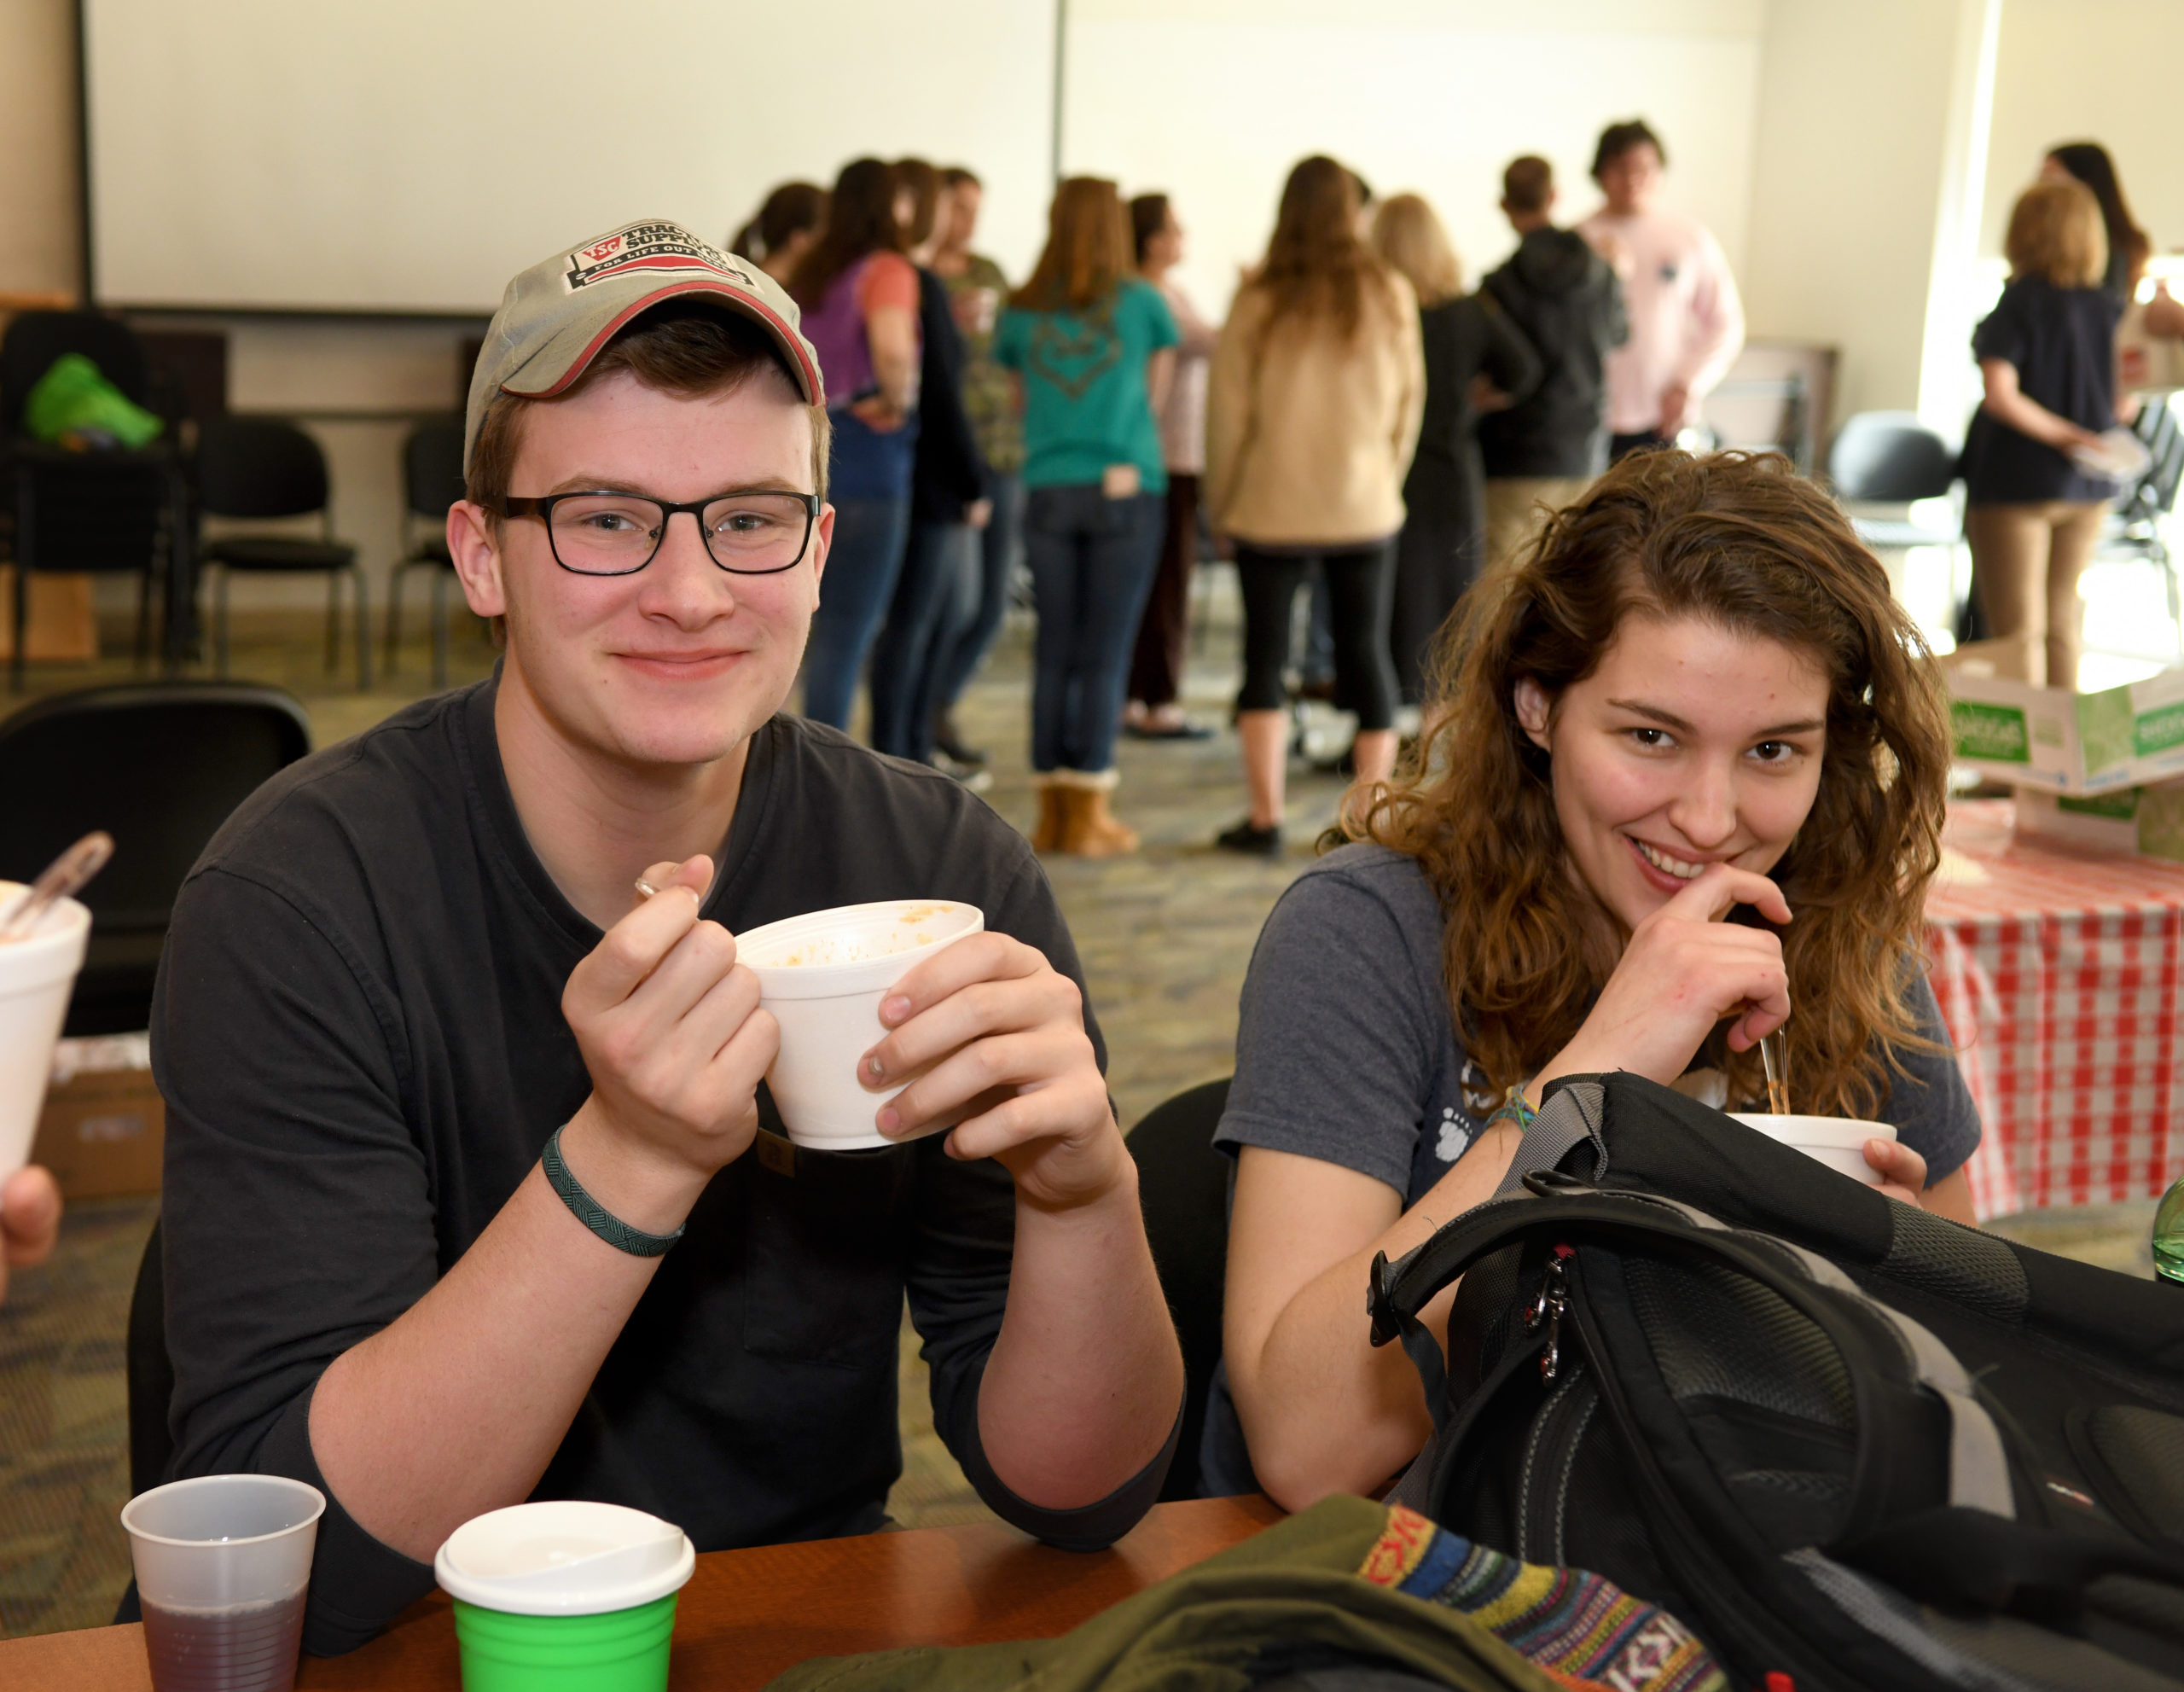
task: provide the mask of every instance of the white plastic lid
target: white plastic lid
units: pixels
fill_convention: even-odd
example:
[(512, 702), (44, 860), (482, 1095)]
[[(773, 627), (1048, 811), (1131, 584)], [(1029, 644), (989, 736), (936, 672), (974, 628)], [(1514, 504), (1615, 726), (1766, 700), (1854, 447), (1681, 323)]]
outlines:
[(522, 1615), (601, 1614), (650, 1602), (682, 1588), (694, 1570), (695, 1550), (680, 1527), (643, 1512), (617, 1505), (586, 1501), (542, 1501), (491, 1511), (464, 1523), (439, 1549), (433, 1565), (439, 1585), (453, 1597), (482, 1608)]

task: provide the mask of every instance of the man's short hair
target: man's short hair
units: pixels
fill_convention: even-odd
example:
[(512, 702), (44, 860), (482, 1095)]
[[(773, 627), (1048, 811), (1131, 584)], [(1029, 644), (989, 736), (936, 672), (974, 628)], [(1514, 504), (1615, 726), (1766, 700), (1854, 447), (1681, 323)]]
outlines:
[(1503, 204), (1509, 212), (1528, 215), (1546, 211), (1554, 190), (1553, 167), (1548, 160), (1536, 155), (1522, 155), (1511, 161), (1503, 174)]
[[(704, 397), (733, 392), (756, 377), (776, 372), (796, 393), (797, 381), (771, 335), (744, 316), (687, 298), (673, 299), (637, 317), (615, 335), (565, 392), (549, 400), (502, 394), (494, 400), (480, 423), (468, 470), (466, 495), (497, 520), (521, 443), (523, 419), (531, 409), (573, 397), (612, 372), (626, 371), (648, 388), (681, 397)], [(813, 491), (825, 499), (831, 431), (825, 408), (810, 405)]]
[(1634, 119), (1608, 125), (1600, 133), (1590, 172), (1597, 181), (1609, 164), (1640, 145), (1652, 145), (1664, 166), (1668, 161), (1667, 151), (1659, 138), (1642, 119)]

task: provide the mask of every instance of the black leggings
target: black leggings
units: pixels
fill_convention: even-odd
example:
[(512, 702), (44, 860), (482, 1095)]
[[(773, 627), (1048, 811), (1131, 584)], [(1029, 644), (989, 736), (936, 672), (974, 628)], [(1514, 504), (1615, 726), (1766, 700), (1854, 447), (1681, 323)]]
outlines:
[[(1392, 540), (1363, 547), (1317, 554), (1328, 588), (1333, 637), (1338, 700), (1357, 714), (1361, 733), (1392, 728), (1399, 689), (1388, 643), (1396, 549)], [(1236, 562), (1244, 608), (1245, 676), (1238, 700), (1239, 711), (1282, 710), (1288, 705), (1283, 674), (1290, 650), (1292, 609), (1297, 589), (1305, 581), (1313, 555), (1266, 552), (1240, 542), (1236, 548)]]

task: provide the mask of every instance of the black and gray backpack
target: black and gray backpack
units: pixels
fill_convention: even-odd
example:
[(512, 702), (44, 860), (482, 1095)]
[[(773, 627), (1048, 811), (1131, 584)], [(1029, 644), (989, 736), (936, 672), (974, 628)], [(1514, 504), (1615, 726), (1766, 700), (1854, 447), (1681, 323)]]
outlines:
[[(1809, 1692), (1973, 1688), (1987, 1691), (2178, 1692), (2184, 1688), (2184, 1292), (2026, 1248), (1895, 1202), (1664, 1086), (1622, 1073), (1558, 1083), (1497, 1194), (1396, 1263), (1376, 1260), (1371, 1300), (1375, 1344), (1401, 1338), (1425, 1379), (1437, 1433), (1396, 1494), (1455, 1530), (1523, 1560), (1591, 1569), (1685, 1620), (1745, 1684)], [(1443, 1355), (1417, 1313), (1461, 1275)]]

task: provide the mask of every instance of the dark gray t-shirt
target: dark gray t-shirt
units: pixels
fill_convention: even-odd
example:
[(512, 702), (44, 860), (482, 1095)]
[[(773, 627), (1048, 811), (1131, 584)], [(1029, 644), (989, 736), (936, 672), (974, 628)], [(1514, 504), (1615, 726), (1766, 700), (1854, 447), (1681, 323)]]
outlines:
[[(1312, 1156), (1371, 1175), (1414, 1203), (1461, 1155), (1496, 1102), (1468, 1056), (1448, 1003), (1440, 956), (1444, 916), (1416, 859), (1374, 845), (1343, 846), (1308, 869), (1280, 898), (1258, 939), (1242, 994), (1236, 1073), (1215, 1142), (1227, 1150), (1250, 1144)], [(1909, 1079), (1896, 1077), (1877, 1115), (1927, 1160), (1930, 1183), (1956, 1170), (1979, 1143), (1979, 1119), (1954, 1059), (1947, 1054), (1901, 1053)], [(1946, 1046), (1949, 1037), (1929, 985), (1920, 976), (1910, 999), (1923, 1032)]]
[[(1483, 1073), (1470, 1061), (1448, 1002), (1440, 956), (1444, 915), (1416, 859), (1369, 843), (1340, 847), (1308, 869), (1282, 895), (1261, 932), (1242, 991), (1236, 1071), (1215, 1143), (1231, 1153), (1248, 1144), (1313, 1157), (1368, 1174), (1398, 1192), (1406, 1207), (1420, 1200), (1465, 1152), (1498, 1101), (1487, 1091)], [(1979, 1143), (1979, 1119), (1954, 1059), (1948, 1053), (1900, 1053), (1908, 1079), (1896, 1076), (1877, 1115), (1927, 1160), (1930, 1183), (1956, 1171)], [(1205, 1458), (1209, 1486), (1250, 1483), (1223, 1379), (1208, 1420)], [(1921, 1032), (1946, 1046), (1949, 1037), (1930, 986), (1920, 974), (1910, 996)]]
[[(433, 1585), (433, 1570), (370, 1537), (325, 1485), (309, 1441), (310, 1400), (325, 1368), (421, 1300), (487, 1228), (592, 1085), (559, 1003), (570, 972), (601, 940), (539, 863), (507, 786), (495, 731), (497, 682), (428, 699), (282, 773), (244, 804), (210, 844), (177, 898), (154, 1001), (151, 1050), (167, 1114), (164, 1211), (165, 1332), (174, 1368), (172, 1477), (241, 1471), (290, 1475), (329, 1492), (318, 1536), (304, 1642), (317, 1655), (353, 1648)], [(1015, 1187), (1002, 1165), (950, 1158), (939, 1136), (880, 1151), (830, 1154), (791, 1147), (762, 1088), (763, 1143), (717, 1173), (611, 1349), (534, 1496), (617, 1502), (675, 1520), (702, 1550), (873, 1532), (902, 1464), (896, 1412), (900, 1325), (906, 1297), (930, 1369), (934, 1425), (985, 1502), (1009, 1520), (1049, 1540), (1103, 1544), (1131, 1526), (1157, 1496), (1167, 1457), (1086, 1511), (1048, 1511), (1015, 1497), (985, 1462), (977, 1422), (981, 1379), (1005, 1312), (1014, 1244)], [(1083, 986), (1077, 954), (1043, 871), (1019, 834), (946, 776), (872, 753), (827, 728), (782, 715), (753, 732), (739, 799), (703, 914), (736, 931), (834, 905), (913, 897), (965, 900)]]

